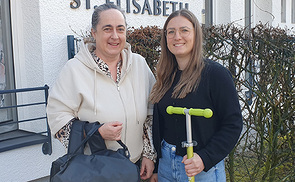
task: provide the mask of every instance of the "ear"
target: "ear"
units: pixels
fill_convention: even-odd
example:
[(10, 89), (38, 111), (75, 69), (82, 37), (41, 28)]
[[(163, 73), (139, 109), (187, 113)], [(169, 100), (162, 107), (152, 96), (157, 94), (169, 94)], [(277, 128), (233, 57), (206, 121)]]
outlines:
[(95, 39), (96, 35), (96, 31), (92, 28), (91, 29), (91, 34), (94, 39)]

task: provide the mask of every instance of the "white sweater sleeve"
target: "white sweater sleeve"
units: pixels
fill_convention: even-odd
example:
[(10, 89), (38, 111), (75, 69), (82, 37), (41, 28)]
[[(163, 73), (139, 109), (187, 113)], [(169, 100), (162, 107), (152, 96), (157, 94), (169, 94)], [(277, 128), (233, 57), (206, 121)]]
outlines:
[(77, 113), (79, 106), (81, 102), (81, 97), (79, 94), (79, 90), (77, 87), (77, 80), (75, 80), (75, 74), (70, 64), (66, 64), (62, 70), (54, 86), (50, 90), (48, 100), (47, 108), (47, 112), (48, 122), (51, 130), (51, 134), (54, 135), (73, 118), (77, 118)]

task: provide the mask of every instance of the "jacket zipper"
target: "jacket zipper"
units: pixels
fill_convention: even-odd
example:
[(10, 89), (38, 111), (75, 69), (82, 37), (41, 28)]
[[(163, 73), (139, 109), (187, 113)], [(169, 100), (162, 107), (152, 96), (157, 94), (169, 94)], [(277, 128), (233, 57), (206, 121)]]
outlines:
[[(119, 96), (123, 106), (125, 116), (124, 117), (126, 122), (125, 131), (124, 130), (125, 135), (123, 141), (126, 145), (127, 142), (127, 121), (128, 123), (127, 118), (127, 114), (125, 104), (123, 100), (120, 92), (120, 88), (119, 84), (115, 82), (112, 78), (109, 77), (104, 74), (107, 78), (112, 80), (115, 85), (116, 85)], [(122, 77), (121, 76), (120, 82), (122, 81), (126, 74)], [(127, 69), (126, 72), (128, 71)]]
[(126, 145), (127, 141), (127, 118), (126, 114), (127, 116), (126, 112), (127, 114), (126, 110), (125, 103), (124, 103), (121, 95), (120, 90), (119, 84), (115, 83), (116, 84), (118, 93), (122, 103), (125, 115), (124, 117), (126, 122), (125, 127), (124, 136), (124, 140), (123, 141)]

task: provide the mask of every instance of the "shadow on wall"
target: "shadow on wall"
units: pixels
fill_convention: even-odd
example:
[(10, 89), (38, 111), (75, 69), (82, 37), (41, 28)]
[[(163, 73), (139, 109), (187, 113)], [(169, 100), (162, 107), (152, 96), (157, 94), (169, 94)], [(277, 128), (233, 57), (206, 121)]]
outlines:
[(50, 180), (49, 176), (47, 176), (45, 177), (34, 180), (30, 181), (27, 182), (49, 182)]

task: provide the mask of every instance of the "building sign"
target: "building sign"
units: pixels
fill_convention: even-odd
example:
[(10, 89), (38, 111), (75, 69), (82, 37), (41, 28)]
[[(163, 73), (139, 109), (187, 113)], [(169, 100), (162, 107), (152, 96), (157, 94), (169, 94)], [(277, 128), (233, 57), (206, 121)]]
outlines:
[[(106, 3), (112, 3), (117, 5), (126, 10), (126, 13), (140, 14), (157, 15), (169, 16), (169, 14), (167, 13), (170, 8), (172, 12), (173, 12), (177, 10), (182, 9), (184, 8), (189, 9), (189, 4), (187, 3), (174, 1), (158, 0), (143, 0), (141, 3), (136, 0), (106, 0)], [(73, 0), (70, 4), (71, 9), (76, 9), (80, 7), (81, 5), (81, 0)], [(90, 0), (85, 0), (86, 2), (86, 9), (90, 9)], [(124, 1), (126, 5), (126, 7), (121, 7), (121, 2)]]

